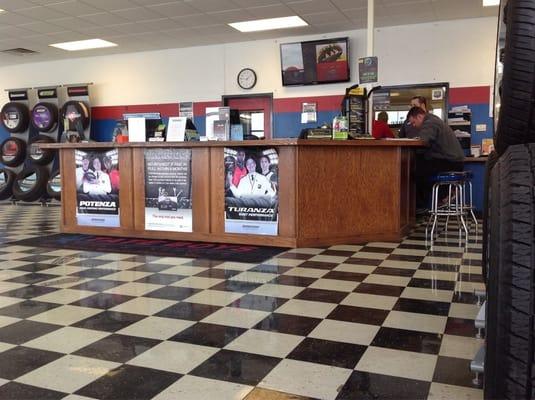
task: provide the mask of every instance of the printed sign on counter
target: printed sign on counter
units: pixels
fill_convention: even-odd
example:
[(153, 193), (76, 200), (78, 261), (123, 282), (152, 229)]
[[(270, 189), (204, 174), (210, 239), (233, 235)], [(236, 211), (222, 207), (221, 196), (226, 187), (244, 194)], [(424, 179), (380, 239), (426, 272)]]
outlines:
[(101, 227), (120, 227), (119, 206), (119, 187), (120, 179), (118, 165), (118, 149), (113, 149), (108, 151), (87, 151), (75, 150), (77, 199), (77, 211), (76, 215), (78, 225)]
[(278, 235), (278, 154), (275, 148), (249, 147), (245, 148), (224, 148), (225, 178), (225, 232), (264, 235)]
[(191, 149), (168, 148), (170, 149), (158, 148), (160, 149), (145, 149), (145, 230), (151, 230), (181, 232), (192, 232), (191, 173), (191, 162), (192, 154)]

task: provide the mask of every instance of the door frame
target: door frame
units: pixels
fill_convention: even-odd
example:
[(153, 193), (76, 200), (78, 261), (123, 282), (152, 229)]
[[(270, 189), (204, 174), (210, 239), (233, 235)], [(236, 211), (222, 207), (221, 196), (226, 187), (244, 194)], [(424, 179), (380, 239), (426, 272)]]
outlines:
[(269, 102), (270, 106), (269, 125), (269, 137), (265, 134), (264, 139), (273, 139), (273, 115), (274, 111), (273, 106), (273, 93), (256, 93), (254, 94), (250, 94), (228, 95), (222, 95), (222, 106), (228, 106), (230, 100), (241, 100), (245, 99), (266, 98)]

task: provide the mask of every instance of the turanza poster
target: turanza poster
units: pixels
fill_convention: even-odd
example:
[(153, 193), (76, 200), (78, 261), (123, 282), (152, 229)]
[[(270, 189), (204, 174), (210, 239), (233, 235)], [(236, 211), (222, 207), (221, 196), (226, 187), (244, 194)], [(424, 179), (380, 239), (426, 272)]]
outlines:
[(244, 148), (224, 148), (225, 178), (225, 233), (239, 233), (265, 235), (278, 235), (278, 181), (279, 159), (276, 149), (261, 147), (248, 147)]
[(87, 151), (75, 150), (76, 176), (77, 198), (77, 216), (77, 225), (103, 227), (120, 227), (119, 204), (119, 191), (120, 181), (118, 153), (118, 149), (113, 149), (106, 151)]
[(151, 230), (181, 232), (192, 232), (191, 173), (191, 162), (192, 154), (191, 149), (182, 149), (176, 148), (161, 149), (145, 149), (145, 230)]

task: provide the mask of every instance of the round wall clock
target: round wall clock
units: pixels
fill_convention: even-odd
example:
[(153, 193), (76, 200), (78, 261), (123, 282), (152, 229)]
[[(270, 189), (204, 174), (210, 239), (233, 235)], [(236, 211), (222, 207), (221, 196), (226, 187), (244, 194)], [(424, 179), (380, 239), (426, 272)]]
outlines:
[(244, 89), (249, 89), (253, 88), (256, 84), (257, 80), (257, 77), (255, 71), (250, 68), (243, 68), (238, 74), (237, 78), (237, 82), (240, 87)]

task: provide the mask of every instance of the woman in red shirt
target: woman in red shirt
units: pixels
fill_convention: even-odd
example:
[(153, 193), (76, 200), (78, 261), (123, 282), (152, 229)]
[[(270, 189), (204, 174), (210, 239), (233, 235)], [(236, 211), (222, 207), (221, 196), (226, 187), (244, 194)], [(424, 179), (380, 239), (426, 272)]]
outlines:
[(375, 139), (390, 138), (394, 138), (394, 135), (388, 125), (388, 115), (385, 111), (381, 111), (378, 115), (377, 120), (373, 120), (372, 131), (372, 135)]

